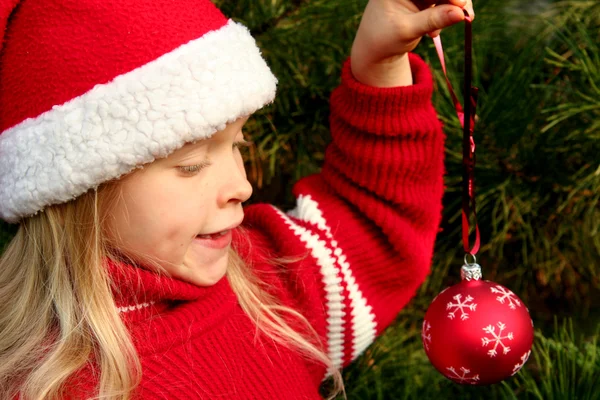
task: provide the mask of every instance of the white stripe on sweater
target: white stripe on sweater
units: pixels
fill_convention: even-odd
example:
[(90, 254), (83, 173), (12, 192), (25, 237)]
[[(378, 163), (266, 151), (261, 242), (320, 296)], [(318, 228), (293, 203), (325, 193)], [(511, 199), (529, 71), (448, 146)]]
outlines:
[(118, 312), (121, 313), (125, 313), (142, 309), (150, 306), (154, 304), (154, 301), (150, 301), (152, 302), (146, 303), (136, 304), (127, 306), (119, 307), (117, 307)]
[(293, 233), (305, 244), (320, 267), (320, 271), (322, 275), (322, 280), (326, 293), (328, 355), (335, 368), (340, 369), (343, 363), (344, 345), (344, 304), (343, 289), (341, 285), (341, 280), (335, 258), (331, 249), (316, 235), (292, 221), (287, 215), (276, 209), (277, 211)]
[(297, 205), (295, 209), (288, 212), (292, 216), (315, 225), (319, 230), (325, 233), (330, 242), (342, 274), (343, 279), (346, 284), (349, 295), (351, 305), (352, 327), (353, 336), (352, 347), (352, 360), (356, 359), (374, 340), (376, 336), (376, 330), (377, 324), (371, 306), (368, 305), (366, 300), (357, 284), (345, 255), (334, 239), (330, 229), (317, 204), (309, 195), (304, 196), (300, 195), (297, 199)]

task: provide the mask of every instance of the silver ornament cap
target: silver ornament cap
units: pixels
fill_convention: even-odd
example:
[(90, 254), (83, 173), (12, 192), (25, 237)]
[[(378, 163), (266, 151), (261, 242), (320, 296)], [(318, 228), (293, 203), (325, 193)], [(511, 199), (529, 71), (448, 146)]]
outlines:
[(473, 255), (473, 263), (467, 263), (467, 256), (465, 256), (465, 264), (461, 268), (461, 280), (466, 281), (481, 280), (482, 277), (481, 266), (475, 262), (475, 258)]

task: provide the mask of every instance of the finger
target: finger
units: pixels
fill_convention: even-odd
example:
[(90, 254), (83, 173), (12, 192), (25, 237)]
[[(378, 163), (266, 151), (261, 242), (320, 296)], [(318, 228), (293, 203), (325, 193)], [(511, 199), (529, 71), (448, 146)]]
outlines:
[(448, 0), (450, 1), (442, 2), (437, 2), (438, 5), (445, 4), (455, 5), (456, 6), (462, 8), (466, 6), (468, 4), (468, 0)]
[(468, 13), (472, 20), (475, 18), (475, 14), (472, 2), (471, 0), (468, 0), (464, 8)]
[(416, 38), (424, 35), (450, 26), (464, 20), (465, 16), (463, 10), (457, 7), (449, 5), (441, 5), (434, 7), (425, 9), (415, 14), (411, 23), (412, 33)]
[(470, 1), (468, 0), (413, 0), (412, 2), (416, 5), (421, 9), (429, 8), (429, 7), (437, 5), (448, 4), (454, 5), (462, 8), (463, 7)]
[(432, 31), (434, 32), (429, 32), (428, 35), (432, 38), (434, 38), (440, 35), (442, 30), (440, 29), (441, 30)]
[[(475, 15), (473, 7), (472, 0), (449, 0), (446, 4), (454, 5), (463, 9), (467, 11), (472, 20), (473, 18), (474, 20)], [(442, 3), (438, 3), (436, 4), (440, 4)]]
[(475, 12), (474, 12), (472, 0), (414, 0), (413, 3), (418, 6), (422, 10), (428, 8), (432, 6), (438, 6), (443, 4), (447, 4), (456, 6), (465, 9), (468, 13), (472, 20), (475, 18)]

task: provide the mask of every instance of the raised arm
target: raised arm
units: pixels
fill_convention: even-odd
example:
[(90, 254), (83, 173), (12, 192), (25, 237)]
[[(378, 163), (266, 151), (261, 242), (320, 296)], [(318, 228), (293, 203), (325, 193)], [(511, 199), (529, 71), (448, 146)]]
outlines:
[[(344, 64), (341, 85), (332, 93), (330, 122), (332, 141), (327, 150), (322, 172), (299, 181), (293, 188), (297, 201), (296, 208), (286, 213), (264, 204), (247, 209), (247, 220), (261, 243), (269, 248), (268, 253), (277, 256), (301, 256), (299, 260), (286, 264), (286, 276), (282, 281), (289, 302), (303, 312), (326, 342), (329, 355), (338, 367), (355, 359), (394, 318), (412, 297), (429, 272), (435, 238), (438, 230), (442, 209), (444, 136), (431, 101), (433, 87), (432, 76), (426, 64), (416, 55), (408, 53), (384, 62), (375, 57), (369, 62), (349, 60)], [(352, 55), (360, 54), (377, 34), (372, 27), (363, 29), (365, 19), (376, 18), (368, 12), (371, 5), (381, 1), (371, 1), (365, 12)], [(445, 12), (446, 17), (440, 16), (440, 28), (462, 20), (462, 13), (455, 19)], [(355, 70), (356, 64), (360, 64), (358, 75), (370, 85), (358, 81)], [(413, 31), (412, 35), (423, 35), (422, 25), (422, 29)], [(386, 87), (386, 82), (406, 86)], [(391, 73), (398, 74), (399, 80), (389, 77)], [(454, 10), (463, 13), (457, 7), (443, 6)], [(361, 41), (360, 51), (356, 51), (356, 43)]]

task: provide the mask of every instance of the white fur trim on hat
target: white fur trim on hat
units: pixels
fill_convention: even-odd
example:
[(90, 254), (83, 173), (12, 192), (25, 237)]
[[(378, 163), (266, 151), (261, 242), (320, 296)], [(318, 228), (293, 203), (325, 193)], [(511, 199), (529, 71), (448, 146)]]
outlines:
[(109, 83), (98, 85), (86, 93), (33, 118), (28, 119), (0, 134), (0, 217), (9, 222), (16, 222), (23, 217), (34, 214), (50, 205), (69, 201), (108, 180), (119, 177), (142, 165), (166, 156), (187, 143), (207, 138), (241, 116), (249, 115), (274, 99), (277, 81), (266, 64), (247, 28), (230, 20), (227, 24), (218, 30), (210, 32), (132, 71), (117, 77)]

